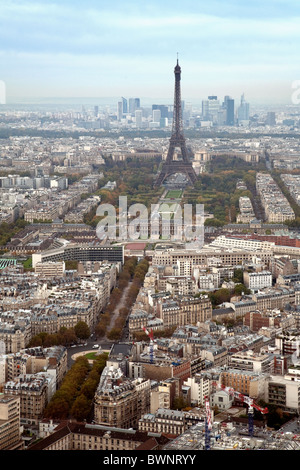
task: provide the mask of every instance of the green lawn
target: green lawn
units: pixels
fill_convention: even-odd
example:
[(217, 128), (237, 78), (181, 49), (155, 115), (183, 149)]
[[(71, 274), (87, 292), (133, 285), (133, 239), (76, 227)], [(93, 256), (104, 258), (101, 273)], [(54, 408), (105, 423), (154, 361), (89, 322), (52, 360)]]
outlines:
[(91, 352), (86, 354), (85, 353), (85, 358), (86, 356), (88, 360), (94, 360), (98, 357), (97, 356), (96, 352)]
[(32, 269), (32, 258), (31, 256), (27, 258), (27, 260), (22, 262), (23, 265), (25, 269)]
[(169, 190), (166, 196), (166, 198), (180, 198), (182, 194), (182, 190)]

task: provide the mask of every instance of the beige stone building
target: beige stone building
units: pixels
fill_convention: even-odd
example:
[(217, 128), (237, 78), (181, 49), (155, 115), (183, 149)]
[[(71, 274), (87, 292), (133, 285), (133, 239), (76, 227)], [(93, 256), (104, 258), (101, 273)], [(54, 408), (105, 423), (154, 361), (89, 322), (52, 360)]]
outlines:
[(67, 349), (62, 346), (52, 346), (54, 347), (44, 348), (40, 347), (28, 348), (14, 354), (5, 355), (6, 367), (6, 381), (11, 381), (20, 375), (31, 374), (35, 374), (46, 370), (51, 371), (51, 375), (55, 377), (57, 388), (60, 385), (67, 371)]
[(59, 262), (55, 262), (37, 263), (35, 267), (35, 273), (40, 275), (42, 277), (61, 277), (65, 275), (65, 263), (66, 262), (63, 261)]
[(114, 429), (108, 430), (106, 426), (93, 425), (84, 423), (70, 422), (63, 422), (57, 427), (53, 433), (40, 441), (30, 446), (28, 450), (36, 451), (47, 450), (76, 450), (121, 451), (143, 450), (160, 451), (172, 438), (161, 433), (157, 433), (155, 436), (151, 433), (127, 429)]
[(163, 299), (158, 301), (156, 308), (157, 309), (156, 314), (163, 322), (164, 328), (189, 324), (196, 324), (199, 322), (204, 322), (212, 318), (212, 307), (210, 299), (206, 296), (202, 296), (198, 298), (188, 297), (190, 296), (186, 296), (173, 299)]
[[(178, 265), (178, 275), (193, 275), (194, 266), (207, 266), (210, 261), (208, 260), (218, 259), (218, 263), (223, 266), (234, 266), (243, 264), (246, 261), (251, 261), (255, 253), (256, 252), (249, 249), (218, 247), (217, 246), (204, 248), (198, 251), (186, 250), (182, 249), (156, 250), (153, 255), (152, 262), (152, 266), (171, 266)], [(263, 263), (268, 263), (272, 257), (273, 253), (270, 249), (269, 251), (260, 251), (260, 257)]]
[(229, 368), (221, 372), (220, 377), (220, 383), (226, 387), (229, 387), (242, 394), (254, 398), (265, 398), (265, 391), (266, 385), (267, 375), (257, 372)]
[(21, 439), (20, 416), (20, 398), (15, 396), (9, 395), (0, 394), (0, 450), (23, 450), (23, 443)]
[(0, 339), (5, 345), (5, 349), (6, 353), (14, 353), (20, 351), (20, 349), (24, 349), (27, 343), (29, 330), (26, 326), (22, 327), (19, 327), (13, 324), (0, 323)]
[(27, 374), (20, 376), (14, 380), (6, 383), (3, 390), (5, 395), (11, 395), (19, 397), (20, 401), (20, 414), (22, 421), (31, 424), (38, 424), (39, 420), (42, 418), (44, 409), (47, 403), (48, 391), (48, 384), (45, 376), (41, 375), (31, 375)]
[(124, 428), (136, 428), (138, 421), (143, 414), (149, 412), (150, 408), (150, 380), (138, 379), (130, 379), (124, 376), (122, 372), (119, 368), (115, 368), (112, 366), (104, 369), (101, 376), (98, 388), (95, 395), (94, 402), (94, 420), (96, 424)]
[(145, 432), (160, 433), (160, 432), (173, 435), (179, 435), (186, 431), (190, 427), (205, 419), (204, 414), (202, 415), (190, 412), (183, 412), (183, 411), (160, 408), (156, 412), (155, 414), (147, 414), (143, 416), (139, 421), (138, 429)]

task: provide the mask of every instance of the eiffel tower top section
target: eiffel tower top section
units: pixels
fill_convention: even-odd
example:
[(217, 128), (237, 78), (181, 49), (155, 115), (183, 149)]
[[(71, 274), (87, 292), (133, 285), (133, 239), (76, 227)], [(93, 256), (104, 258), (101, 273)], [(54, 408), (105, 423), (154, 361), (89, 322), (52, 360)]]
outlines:
[(177, 59), (177, 63), (174, 69), (175, 79), (174, 103), (173, 116), (172, 134), (176, 134), (177, 138), (181, 135), (183, 131), (182, 120), (181, 97), (181, 88), (180, 84), (181, 78), (181, 68), (179, 64), (178, 57)]

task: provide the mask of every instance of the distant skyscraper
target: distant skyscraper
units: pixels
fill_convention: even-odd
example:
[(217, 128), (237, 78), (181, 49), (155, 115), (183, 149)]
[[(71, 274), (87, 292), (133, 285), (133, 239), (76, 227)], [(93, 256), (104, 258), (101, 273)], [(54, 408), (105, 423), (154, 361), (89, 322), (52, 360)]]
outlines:
[(129, 113), (134, 114), (136, 110), (140, 108), (140, 99), (138, 98), (130, 98), (129, 101)]
[(153, 122), (160, 123), (161, 116), (161, 112), (160, 109), (156, 109), (154, 110), (153, 110), (152, 114), (152, 118)]
[(207, 100), (202, 100), (202, 117), (205, 119), (207, 119), (209, 115), (209, 101)]
[(135, 113), (136, 126), (137, 128), (141, 128), (142, 126), (142, 110), (136, 110)]
[(161, 114), (161, 118), (169, 118), (169, 109), (167, 105), (159, 105), (153, 104), (152, 107), (152, 111), (156, 110), (160, 110)]
[(225, 96), (223, 105), (226, 111), (226, 120), (225, 124), (229, 126), (233, 126), (234, 124), (234, 101), (231, 97), (227, 96)]
[(218, 114), (220, 107), (220, 103), (217, 97), (218, 96), (208, 96), (208, 99), (202, 101), (202, 116), (205, 120), (209, 120), (214, 122), (216, 123), (218, 119)]
[(94, 106), (94, 116), (97, 117), (98, 117), (99, 109), (99, 107), (98, 106)]
[(128, 109), (127, 98), (126, 100), (123, 96), (122, 98), (123, 114), (127, 114), (128, 113)]
[(221, 106), (219, 109), (217, 117), (217, 122), (219, 126), (223, 126), (226, 125), (226, 110), (224, 106)]
[(119, 122), (123, 117), (123, 105), (122, 101), (120, 101), (118, 102), (117, 113), (117, 118)]
[(276, 125), (276, 117), (275, 112), (269, 112), (267, 113), (266, 124), (271, 126)]
[(244, 121), (248, 121), (249, 119), (249, 102), (248, 104), (245, 100), (244, 94), (242, 94), (241, 98), (241, 102), (239, 107), (238, 108), (238, 120), (239, 122)]

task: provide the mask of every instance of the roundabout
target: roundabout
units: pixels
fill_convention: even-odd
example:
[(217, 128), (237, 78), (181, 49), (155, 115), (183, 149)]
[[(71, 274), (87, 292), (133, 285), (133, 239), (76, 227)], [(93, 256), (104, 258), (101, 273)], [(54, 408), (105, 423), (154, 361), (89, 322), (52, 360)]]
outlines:
[[(88, 355), (94, 356), (98, 356), (103, 353), (108, 353), (111, 351), (107, 349), (102, 349), (101, 347), (97, 350), (94, 349), (82, 351), (74, 353), (71, 357), (72, 361), (76, 361), (77, 358), (83, 356), (90, 356)], [(93, 362), (93, 358), (88, 358), (89, 362), (91, 363)]]

